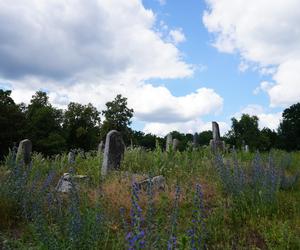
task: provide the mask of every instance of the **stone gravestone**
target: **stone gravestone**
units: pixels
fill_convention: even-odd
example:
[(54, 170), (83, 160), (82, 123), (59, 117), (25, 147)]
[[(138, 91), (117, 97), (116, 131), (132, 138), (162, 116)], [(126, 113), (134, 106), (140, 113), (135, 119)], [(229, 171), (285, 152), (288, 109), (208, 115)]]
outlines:
[(245, 145), (244, 150), (247, 154), (249, 151), (249, 146), (247, 145)]
[(119, 132), (115, 130), (111, 130), (107, 135), (106, 138), (105, 145), (103, 162), (102, 166), (101, 173), (104, 177), (108, 172), (112, 170), (117, 170), (120, 168), (120, 164), (124, 154), (125, 149), (125, 145), (120, 132)]
[(172, 144), (172, 149), (173, 151), (177, 151), (178, 149), (178, 148), (180, 141), (178, 139), (174, 138)]
[(72, 151), (71, 150), (68, 154), (68, 163), (71, 164), (75, 163), (75, 153)]
[(105, 142), (101, 141), (98, 146), (98, 155), (102, 154), (103, 152), (104, 147), (104, 143)]
[(70, 192), (72, 188), (74, 188), (78, 189), (80, 183), (81, 183), (88, 180), (88, 176), (84, 175), (73, 175), (73, 176), (69, 173), (64, 173), (62, 177), (60, 178), (58, 183), (56, 187), (56, 190), (57, 192), (68, 193)]
[(192, 144), (195, 149), (197, 146), (197, 135), (198, 134), (194, 133), (193, 138), (193, 143)]
[(170, 151), (170, 150), (172, 146), (173, 140), (172, 139), (172, 135), (170, 132), (167, 136), (166, 143), (166, 150), (167, 152)]
[(146, 191), (149, 187), (150, 183), (152, 185), (153, 191), (164, 191), (166, 186), (166, 180), (161, 174), (160, 176), (156, 176), (151, 178), (148, 178), (142, 181), (137, 183), (140, 189), (142, 189)]
[(219, 127), (218, 123), (214, 121), (215, 122), (212, 122), (213, 139), (210, 142), (210, 146), (211, 148), (214, 153), (218, 151), (224, 151), (224, 142), (222, 141), (221, 140)]
[(32, 144), (30, 140), (27, 139), (20, 141), (19, 146), (17, 152), (16, 159), (18, 162), (23, 161), (26, 165), (30, 163), (31, 161)]

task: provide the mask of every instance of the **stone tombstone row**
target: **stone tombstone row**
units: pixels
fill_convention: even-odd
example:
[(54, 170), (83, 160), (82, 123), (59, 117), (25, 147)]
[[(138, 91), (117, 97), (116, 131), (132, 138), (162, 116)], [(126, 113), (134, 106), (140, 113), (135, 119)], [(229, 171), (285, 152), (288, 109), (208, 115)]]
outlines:
[(172, 149), (174, 151), (178, 150), (178, 149), (180, 142), (178, 139), (174, 138), (173, 140), (172, 135), (170, 132), (167, 136), (166, 143), (166, 151), (168, 152)]
[(115, 130), (112, 130), (107, 134), (105, 143), (104, 154), (101, 172), (102, 176), (106, 176), (109, 171), (116, 170), (120, 169), (120, 164), (123, 157), (124, 156), (125, 146), (121, 133)]
[(30, 164), (31, 161), (32, 145), (31, 141), (27, 139), (23, 139), (19, 144), (16, 157), (17, 162), (22, 162), (27, 165)]
[(213, 123), (212, 121), (212, 126), (213, 138), (210, 142), (210, 146), (213, 152), (215, 153), (219, 151), (223, 152), (225, 149), (225, 142), (221, 140), (219, 127), (218, 123), (214, 121)]

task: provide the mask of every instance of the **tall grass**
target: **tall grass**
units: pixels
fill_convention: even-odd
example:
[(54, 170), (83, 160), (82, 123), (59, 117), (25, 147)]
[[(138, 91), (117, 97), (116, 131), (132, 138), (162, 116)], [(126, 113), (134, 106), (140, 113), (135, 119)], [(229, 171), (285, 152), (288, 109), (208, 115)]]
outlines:
[[(127, 151), (121, 166), (122, 171), (112, 174), (103, 180), (100, 175), (102, 156), (93, 151), (76, 156), (74, 163), (68, 163), (66, 154), (46, 159), (41, 154), (34, 154), (30, 166), (17, 165), (14, 155), (10, 152), (0, 169), (0, 243), (0, 247), (8, 249), (192, 249), (217, 249), (272, 248), (277, 245), (284, 248), (284, 238), (289, 249), (297, 249), (300, 244), (299, 228), (300, 216), (300, 193), (298, 177), (300, 154), (294, 153), (288, 156), (284, 152), (276, 151), (263, 155), (240, 152), (216, 157), (207, 149), (190, 150), (185, 152), (164, 152), (159, 146), (152, 152), (137, 147)], [(58, 193), (55, 188), (59, 179), (66, 171), (72, 175), (85, 174), (89, 176), (88, 183), (76, 184), (76, 179), (71, 179), (72, 188), (70, 193)], [(146, 174), (150, 176), (161, 175), (165, 176), (167, 181), (166, 190), (156, 191), (150, 180), (145, 191), (136, 182)], [(278, 223), (285, 225), (279, 228)]]

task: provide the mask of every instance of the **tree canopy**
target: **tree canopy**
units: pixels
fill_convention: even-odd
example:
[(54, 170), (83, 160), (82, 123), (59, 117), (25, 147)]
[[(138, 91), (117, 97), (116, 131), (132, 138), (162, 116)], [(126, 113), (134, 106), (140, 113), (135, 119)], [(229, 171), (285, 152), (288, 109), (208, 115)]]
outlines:
[(106, 134), (111, 130), (116, 130), (122, 133), (126, 143), (128, 144), (130, 141), (130, 131), (129, 126), (131, 123), (131, 119), (133, 115), (134, 110), (127, 107), (127, 99), (126, 97), (122, 97), (122, 95), (117, 95), (114, 100), (106, 103), (106, 110), (101, 111), (103, 116), (104, 114), (105, 119), (102, 125), (101, 130), (101, 139), (105, 139)]
[[(28, 138), (33, 142), (33, 150), (40, 152), (46, 155), (51, 155), (72, 149), (80, 148), (86, 151), (91, 150), (96, 150), (97, 146), (100, 141), (105, 139), (106, 135), (109, 131), (114, 129), (120, 131), (127, 145), (140, 146), (152, 150), (156, 147), (157, 143), (164, 148), (166, 138), (162, 138), (155, 135), (133, 130), (130, 126), (134, 110), (128, 107), (127, 98), (121, 95), (117, 95), (113, 100), (106, 103), (106, 109), (101, 112), (91, 104), (83, 105), (79, 103), (70, 102), (66, 110), (59, 109), (51, 105), (47, 93), (42, 91), (37, 91), (32, 97), (28, 106), (22, 103), (17, 105), (12, 98), (10, 90), (0, 90), (0, 160), (4, 156), (13, 145), (23, 139)], [(231, 128), (223, 138), (227, 144), (234, 145), (238, 148), (248, 145), (251, 150), (257, 150), (266, 151), (276, 147), (288, 150), (300, 150), (300, 102), (284, 110), (283, 114), (283, 118), (277, 131), (266, 128), (260, 129), (258, 117), (244, 114), (238, 119), (233, 117)], [(175, 131), (171, 132), (172, 136), (180, 141), (179, 148), (180, 152), (190, 147), (195, 139), (198, 146), (208, 145), (212, 137), (212, 130), (199, 132), (194, 135), (188, 133), (186, 134)], [(100, 114), (105, 118), (101, 125)]]
[(300, 148), (300, 103), (295, 104), (283, 111), (282, 120), (279, 127), (278, 131), (279, 141), (279, 147), (290, 151), (291, 150), (299, 150)]
[(11, 91), (8, 90), (6, 91), (0, 89), (0, 159), (8, 153), (8, 149), (12, 147), (14, 142), (17, 142), (22, 139), (24, 132), (26, 126), (25, 115), (23, 111), (23, 105), (17, 105), (11, 97)]

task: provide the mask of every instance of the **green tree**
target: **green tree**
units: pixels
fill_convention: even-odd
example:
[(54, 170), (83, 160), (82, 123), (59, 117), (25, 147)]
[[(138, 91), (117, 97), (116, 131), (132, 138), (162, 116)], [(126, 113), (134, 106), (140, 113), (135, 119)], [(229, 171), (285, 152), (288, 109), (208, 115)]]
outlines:
[(211, 130), (209, 131), (203, 131), (197, 135), (197, 142), (200, 146), (209, 145), (211, 139), (213, 139), (213, 134)]
[(232, 125), (231, 129), (226, 135), (227, 138), (226, 141), (231, 144), (235, 145), (240, 148), (245, 144), (247, 144), (250, 148), (251, 149), (257, 149), (259, 148), (260, 140), (260, 131), (258, 127), (258, 122), (259, 120), (257, 116), (251, 116), (247, 114), (243, 114), (239, 121), (236, 118), (232, 118)]
[(56, 154), (59, 153), (65, 149), (65, 140), (63, 136), (63, 132), (61, 127), (63, 116), (62, 110), (56, 109), (49, 103), (49, 99), (46, 93), (42, 91), (37, 91), (32, 97), (32, 98), (26, 112), (27, 127), (26, 132), (27, 137), (32, 140), (34, 150), (42, 153), (48, 155)]
[(283, 111), (283, 117), (282, 121), (279, 126), (278, 132), (279, 142), (279, 147), (283, 149), (285, 149), (289, 151), (294, 150), (300, 150), (300, 103), (298, 103), (291, 106)]
[(152, 134), (146, 134), (140, 131), (132, 131), (131, 134), (133, 139), (133, 144), (136, 145), (143, 147), (147, 149), (154, 150), (156, 146), (156, 140), (158, 140), (158, 137)]
[(24, 131), (26, 124), (25, 119), (25, 115), (23, 111), (22, 105), (16, 105), (12, 98), (10, 97), (11, 91), (9, 90), (5, 91), (0, 88), (0, 159), (3, 159), (3, 156), (7, 154), (9, 149), (13, 146), (13, 143), (21, 140), (24, 135)]
[(124, 140), (127, 145), (130, 144), (131, 136), (131, 131), (129, 127), (131, 123), (131, 119), (133, 115), (134, 110), (127, 107), (127, 98), (123, 97), (120, 94), (116, 96), (114, 100), (106, 103), (106, 110), (102, 111), (103, 116), (104, 115), (105, 119), (101, 127), (101, 138), (104, 139), (107, 133), (111, 130), (116, 130), (122, 133)]
[(259, 149), (262, 151), (268, 151), (272, 148), (276, 147), (278, 143), (278, 136), (276, 132), (268, 128), (263, 128), (260, 132), (260, 142)]
[(68, 108), (64, 115), (64, 119), (63, 126), (65, 132), (67, 144), (68, 149), (76, 148), (80, 148), (87, 151), (88, 150), (96, 149), (97, 144), (99, 143), (100, 121), (100, 114), (95, 107), (91, 104), (86, 105), (82, 105), (78, 103), (71, 102), (68, 106)]

